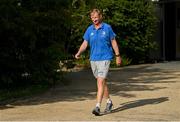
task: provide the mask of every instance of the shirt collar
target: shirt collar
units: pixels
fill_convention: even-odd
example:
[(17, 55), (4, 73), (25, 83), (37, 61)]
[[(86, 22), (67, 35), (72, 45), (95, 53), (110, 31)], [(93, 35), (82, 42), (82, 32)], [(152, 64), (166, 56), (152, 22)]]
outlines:
[[(99, 29), (103, 29), (104, 27), (104, 23), (102, 22)], [(96, 30), (95, 26), (93, 24), (93, 29)]]

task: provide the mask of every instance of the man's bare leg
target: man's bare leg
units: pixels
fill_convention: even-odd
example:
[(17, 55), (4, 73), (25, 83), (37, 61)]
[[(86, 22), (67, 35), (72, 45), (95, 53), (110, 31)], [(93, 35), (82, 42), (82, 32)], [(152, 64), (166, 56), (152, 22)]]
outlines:
[(113, 103), (112, 105), (112, 100), (110, 98), (108, 86), (105, 80), (104, 87), (104, 92), (103, 97), (107, 99), (107, 104), (106, 105), (105, 112), (110, 112), (112, 109)]
[(102, 78), (98, 77), (97, 80), (97, 88), (98, 86), (97, 95), (97, 103), (95, 109), (93, 109), (92, 113), (96, 115), (96, 116), (100, 115), (100, 108), (103, 96), (104, 92), (104, 85), (105, 81), (104, 78)]
[(110, 98), (109, 94), (109, 90), (105, 79), (104, 87), (104, 91), (103, 98), (108, 99)]
[(104, 92), (105, 79), (100, 77), (98, 77), (97, 80), (97, 85), (98, 89), (97, 94), (97, 105), (95, 106), (100, 107), (100, 103), (101, 104)]

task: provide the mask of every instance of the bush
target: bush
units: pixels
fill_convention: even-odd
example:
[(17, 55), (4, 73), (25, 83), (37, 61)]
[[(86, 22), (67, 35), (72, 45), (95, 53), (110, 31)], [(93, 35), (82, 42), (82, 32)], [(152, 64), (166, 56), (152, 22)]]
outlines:
[(108, 0), (110, 1), (102, 0), (97, 1), (97, 5), (101, 8), (104, 13), (104, 20), (112, 25), (112, 26), (114, 30), (117, 35), (117, 39), (119, 42), (120, 46), (120, 50), (122, 54), (131, 59), (132, 59), (132, 63), (144, 63), (148, 61), (149, 60), (149, 56), (150, 50), (154, 50), (157, 46), (154, 40), (153, 39), (153, 35), (155, 31), (156, 23), (157, 19), (155, 15), (155, 7), (153, 3), (149, 0), (150, 1), (138, 0), (133, 1), (125, 0)]
[[(91, 24), (91, 20), (89, 18), (89, 11), (96, 6), (102, 10), (104, 14), (104, 21), (110, 24), (117, 35), (117, 40), (120, 46), (120, 51), (123, 61), (123, 65), (128, 65), (131, 63), (143, 63), (149, 61), (149, 51), (156, 48), (156, 44), (152, 39), (154, 31), (155, 31), (156, 19), (154, 12), (154, 4), (149, 0), (100, 0), (39, 0), (0, 0), (0, 39), (1, 37), (0, 46), (0, 88), (8, 87), (21, 86), (32, 84), (37, 84), (42, 83), (53, 84), (62, 79), (62, 73), (56, 71), (61, 71), (59, 64), (60, 61), (65, 61), (73, 58), (73, 56), (77, 51), (82, 41), (82, 37), (87, 27)], [(84, 58), (78, 63), (83, 63), (86, 65), (90, 65), (87, 63), (89, 56), (89, 52), (84, 53)], [(74, 66), (67, 63), (68, 67), (72, 67)]]
[[(74, 24), (73, 22), (72, 30), (73, 32), (71, 36), (74, 43), (74, 45), (80, 45), (81, 42), (82, 44), (82, 37), (86, 29), (91, 23), (90, 19), (89, 18), (89, 12), (91, 8), (98, 8), (102, 10), (104, 15), (104, 21), (110, 24), (117, 35), (117, 40), (120, 46), (120, 49), (121, 55), (126, 55), (124, 56), (133, 61), (130, 62), (134, 64), (149, 62), (149, 57), (150, 51), (154, 50), (158, 47), (157, 46), (155, 42), (152, 38), (155, 31), (156, 23), (157, 19), (155, 15), (155, 7), (151, 1), (152, 0), (98, 0), (94, 1), (94, 4), (90, 2), (87, 1), (89, 0), (74, 0), (74, 7), (72, 15)], [(78, 49), (78, 47), (77, 46), (72, 49)]]
[(21, 0), (23, 1), (15, 0), (0, 0), (0, 29), (1, 27), (0, 34), (1, 41), (0, 44), (0, 58), (1, 56), (0, 65), (0, 87), (2, 88), (24, 86), (34, 84), (49, 84), (51, 85), (58, 81), (62, 79), (62, 73), (57, 71), (59, 68), (59, 61), (66, 57), (67, 53), (65, 49), (65, 40), (69, 40), (70, 29), (69, 24), (70, 16), (69, 12), (67, 8), (69, 4), (67, 0), (43, 0), (39, 1), (35, 0)]

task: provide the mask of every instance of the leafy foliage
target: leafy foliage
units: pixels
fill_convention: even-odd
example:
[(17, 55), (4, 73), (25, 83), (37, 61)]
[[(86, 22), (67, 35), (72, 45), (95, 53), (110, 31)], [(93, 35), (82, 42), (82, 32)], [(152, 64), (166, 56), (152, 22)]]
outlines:
[[(68, 64), (67, 60), (71, 59), (78, 49), (83, 40), (82, 37), (86, 29), (91, 23), (89, 16), (89, 11), (93, 8), (98, 8), (102, 10), (104, 15), (104, 21), (110, 24), (117, 35), (117, 40), (120, 46), (120, 50), (123, 60), (123, 65), (128, 65), (131, 63), (142, 63), (149, 60), (149, 54), (150, 50), (155, 49), (156, 45), (152, 39), (154, 30), (156, 24), (156, 20), (154, 12), (154, 6), (150, 0), (74, 0), (0, 0), (0, 41), (0, 88), (7, 87), (22, 86), (32, 84), (38, 84), (42, 83), (47, 84), (53, 84), (62, 79), (62, 73), (56, 71), (61, 71), (61, 67), (59, 65), (60, 60), (64, 60)], [(84, 58), (80, 62), (87, 64), (89, 54), (88, 50), (83, 54)]]
[(65, 40), (68, 40), (70, 27), (68, 26), (70, 22), (66, 21), (67, 18), (69, 18), (69, 12), (66, 7), (68, 7), (68, 1), (64, 0), (45, 0), (41, 1), (33, 0), (0, 0), (0, 26), (1, 30), (0, 35), (1, 40), (0, 45), (0, 58), (1, 56), (0, 65), (0, 85), (10, 87), (16, 85), (15, 86), (33, 84), (31, 83), (39, 84), (39, 82), (45, 82), (43, 83), (54, 84), (58, 80), (60, 80), (62, 76), (56, 71), (59, 67), (58, 61), (65, 57), (66, 53), (65, 46)]
[(82, 41), (82, 37), (84, 30), (85, 32), (84, 28), (87, 28), (88, 24), (90, 24), (90, 20), (85, 16), (89, 16), (87, 12), (93, 7), (101, 9), (104, 15), (104, 21), (110, 24), (117, 35), (117, 41), (119, 42), (121, 54), (128, 58), (128, 59), (132, 59), (132, 63), (144, 63), (148, 61), (149, 61), (149, 55), (150, 51), (156, 49), (157, 46), (155, 42), (152, 38), (155, 31), (156, 23), (157, 20), (155, 16), (155, 7), (151, 1), (137, 0), (96, 0), (93, 4), (89, 5), (84, 2), (80, 3), (83, 4), (74, 10), (74, 16), (78, 17), (78, 15), (82, 17), (79, 19), (75, 19), (76, 21), (75, 22), (77, 26), (78, 27), (74, 26), (76, 29), (76, 37), (73, 33), (72, 36), (78, 38), (78, 42)]

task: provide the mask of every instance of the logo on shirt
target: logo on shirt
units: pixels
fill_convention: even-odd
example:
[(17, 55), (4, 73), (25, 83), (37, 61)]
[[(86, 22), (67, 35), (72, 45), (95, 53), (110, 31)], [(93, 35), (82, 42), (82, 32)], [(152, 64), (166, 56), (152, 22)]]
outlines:
[(90, 36), (93, 36), (94, 34), (95, 33), (91, 32)]
[(102, 35), (105, 36), (106, 34), (105, 30), (104, 32), (103, 30)]
[(102, 31), (101, 36), (104, 37), (106, 36), (106, 32), (104, 31)]

